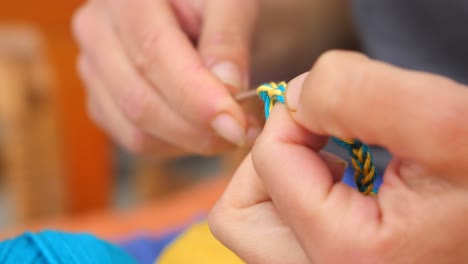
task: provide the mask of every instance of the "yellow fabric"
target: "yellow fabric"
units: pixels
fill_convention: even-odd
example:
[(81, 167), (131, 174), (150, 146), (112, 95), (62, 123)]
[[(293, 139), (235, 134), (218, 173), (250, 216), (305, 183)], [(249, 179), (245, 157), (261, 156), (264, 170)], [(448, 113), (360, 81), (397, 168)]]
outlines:
[(245, 263), (242, 261), (233, 253), (213, 237), (206, 222), (194, 224), (164, 251), (156, 262), (158, 264), (241, 264)]

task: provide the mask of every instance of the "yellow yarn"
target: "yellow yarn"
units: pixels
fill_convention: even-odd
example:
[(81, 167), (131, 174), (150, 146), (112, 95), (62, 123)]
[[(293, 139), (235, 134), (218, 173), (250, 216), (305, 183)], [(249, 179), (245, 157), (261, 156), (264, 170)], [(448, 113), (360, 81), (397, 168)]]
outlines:
[[(375, 195), (374, 184), (377, 175), (373, 161), (372, 155), (367, 145), (357, 139), (340, 139), (333, 137), (334, 141), (346, 149), (352, 158), (352, 163), (355, 170), (354, 179), (358, 190), (365, 195)], [(257, 88), (257, 93), (264, 102), (264, 108), (265, 116), (267, 119), (274, 106), (277, 102), (284, 104), (286, 103), (285, 95), (287, 87), (287, 83), (283, 82), (278, 83), (272, 82), (270, 83), (265, 83)]]
[(284, 90), (287, 85), (286, 82), (274, 83), (276, 82), (270, 82), (272, 83), (264, 84), (262, 85), (257, 88), (257, 95), (259, 95), (265, 102), (265, 112), (267, 116), (267, 118), (269, 114), (272, 110), (277, 101), (284, 103), (284, 96), (285, 90)]
[(206, 222), (198, 223), (193, 225), (183, 234), (176, 240), (164, 251), (156, 262), (156, 264), (241, 264), (245, 263), (242, 261), (233, 253), (223, 245), (212, 235)]

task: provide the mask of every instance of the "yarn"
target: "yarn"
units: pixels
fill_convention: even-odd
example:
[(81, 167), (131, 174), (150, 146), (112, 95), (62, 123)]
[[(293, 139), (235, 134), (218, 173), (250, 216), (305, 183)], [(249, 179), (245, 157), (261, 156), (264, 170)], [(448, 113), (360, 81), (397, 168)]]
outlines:
[(61, 232), (45, 230), (39, 233), (25, 233), (13, 239), (6, 240), (0, 243), (0, 263), (5, 264), (16, 264), (20, 263), (25, 264), (72, 264), (76, 263), (87, 264), (104, 264), (108, 263), (117, 264), (137, 264), (134, 260), (122, 250), (111, 244), (89, 234), (70, 234)]
[(226, 247), (213, 236), (206, 221), (193, 224), (179, 237), (169, 246), (164, 250), (159, 258), (155, 263), (158, 264), (182, 264), (189, 263), (212, 264), (243, 264), (244, 262), (236, 255), (232, 251)]
[[(351, 157), (353, 168), (354, 166), (354, 181), (358, 190), (365, 195), (371, 195), (376, 194), (376, 190), (374, 190), (374, 181), (375, 183), (377, 173), (375, 168), (372, 155), (367, 145), (356, 139), (344, 139), (332, 138), (334, 142), (335, 142), (346, 149)], [(284, 96), (288, 85), (284, 82), (277, 83), (272, 82), (260, 85), (257, 89), (257, 95), (264, 101), (265, 105), (264, 107), (265, 117), (268, 118), (270, 113), (277, 102), (285, 104), (285, 98)]]

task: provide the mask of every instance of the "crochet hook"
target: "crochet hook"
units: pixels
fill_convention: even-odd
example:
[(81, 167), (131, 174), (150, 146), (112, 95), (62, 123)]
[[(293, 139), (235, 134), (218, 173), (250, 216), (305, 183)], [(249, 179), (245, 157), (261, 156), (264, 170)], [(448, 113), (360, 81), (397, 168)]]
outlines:
[(257, 92), (254, 88), (253, 90), (251, 90), (240, 92), (235, 95), (234, 94), (234, 99), (239, 102), (241, 102), (250, 99), (250, 98), (257, 97)]

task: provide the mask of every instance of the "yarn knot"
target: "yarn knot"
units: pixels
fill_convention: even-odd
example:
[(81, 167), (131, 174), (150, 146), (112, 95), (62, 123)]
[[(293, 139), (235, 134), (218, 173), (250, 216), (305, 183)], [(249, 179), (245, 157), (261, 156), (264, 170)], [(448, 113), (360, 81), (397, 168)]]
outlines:
[[(373, 157), (367, 145), (356, 139), (344, 139), (332, 138), (335, 142), (346, 149), (351, 158), (354, 169), (354, 179), (357, 189), (363, 194), (368, 195), (377, 194), (374, 190), (374, 183), (376, 179), (376, 174), (377, 174), (373, 160)], [(264, 102), (264, 109), (265, 117), (268, 118), (270, 113), (277, 102), (285, 104), (285, 95), (287, 84), (284, 82), (277, 83), (273, 82), (260, 85), (257, 89), (257, 93)]]
[(276, 83), (272, 82), (270, 83), (264, 84), (258, 87), (257, 89), (257, 93), (264, 102), (265, 104), (265, 114), (266, 118), (268, 118), (271, 111), (276, 102), (285, 103), (285, 99), (284, 96), (286, 89), (287, 84), (284, 82)]

